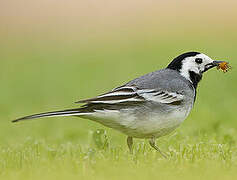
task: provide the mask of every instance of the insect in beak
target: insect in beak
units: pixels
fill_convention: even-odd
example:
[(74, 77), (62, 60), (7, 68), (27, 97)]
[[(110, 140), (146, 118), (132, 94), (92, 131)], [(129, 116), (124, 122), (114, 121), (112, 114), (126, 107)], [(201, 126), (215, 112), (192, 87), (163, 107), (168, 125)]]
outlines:
[(218, 71), (219, 69), (223, 71), (224, 73), (229, 71), (231, 68), (231, 67), (228, 62), (222, 61), (218, 61), (221, 63), (218, 63), (217, 67)]
[(213, 61), (213, 62), (206, 65), (205, 64), (205, 68), (204, 72), (214, 67), (217, 67), (218, 71), (220, 68), (223, 72), (227, 72), (230, 68), (231, 70), (231, 67), (228, 62), (224, 61)]

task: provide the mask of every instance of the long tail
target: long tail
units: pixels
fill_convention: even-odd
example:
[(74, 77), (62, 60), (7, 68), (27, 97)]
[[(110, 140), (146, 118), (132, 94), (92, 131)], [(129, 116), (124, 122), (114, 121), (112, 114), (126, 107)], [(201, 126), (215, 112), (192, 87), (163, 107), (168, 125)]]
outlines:
[(46, 117), (50, 117), (65, 116), (72, 116), (87, 115), (91, 113), (81, 112), (81, 110), (79, 109), (67, 109), (69, 110), (56, 111), (43, 113), (37, 114), (32, 115), (23, 117), (12, 121), (13, 123), (18, 122), (23, 120), (27, 120), (39, 118)]

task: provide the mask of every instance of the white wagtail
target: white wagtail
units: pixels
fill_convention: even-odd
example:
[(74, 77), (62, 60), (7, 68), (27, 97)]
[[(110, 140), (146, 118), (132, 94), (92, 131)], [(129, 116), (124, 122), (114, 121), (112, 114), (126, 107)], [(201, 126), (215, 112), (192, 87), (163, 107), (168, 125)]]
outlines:
[(127, 135), (127, 142), (130, 152), (132, 152), (133, 138), (144, 138), (149, 139), (149, 143), (151, 146), (162, 154), (158, 147), (155, 143), (155, 139), (168, 134), (178, 127), (190, 113), (196, 98), (196, 89), (199, 83), (202, 78), (202, 74), (213, 67), (217, 66), (224, 61), (215, 61), (204, 54), (197, 52), (187, 52), (177, 57), (165, 68), (145, 75), (135, 79), (122, 86), (118, 87), (107, 93), (98, 96), (94, 98), (79, 101), (76, 103), (81, 103), (85, 104), (78, 108), (59, 111), (49, 112), (32, 115), (17, 119), (11, 122), (17, 122), (23, 120), (27, 120), (36, 118), (62, 116), (76, 116), (88, 119), (100, 123), (105, 126), (115, 129)]

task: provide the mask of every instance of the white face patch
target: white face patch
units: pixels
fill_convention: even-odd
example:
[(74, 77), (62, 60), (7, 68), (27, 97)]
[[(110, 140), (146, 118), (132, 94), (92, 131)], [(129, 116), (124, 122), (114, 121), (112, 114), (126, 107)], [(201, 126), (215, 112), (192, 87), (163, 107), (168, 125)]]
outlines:
[[(184, 77), (190, 81), (191, 81), (190, 78), (189, 71), (195, 72), (196, 74), (200, 74), (200, 75), (204, 72), (205, 68), (206, 65), (213, 62), (213, 60), (211, 58), (204, 54), (198, 54), (198, 55), (190, 57), (185, 58), (182, 62), (182, 66), (180, 70), (180, 74)], [(195, 60), (198, 58), (199, 58), (203, 61), (201, 63), (197, 63)]]

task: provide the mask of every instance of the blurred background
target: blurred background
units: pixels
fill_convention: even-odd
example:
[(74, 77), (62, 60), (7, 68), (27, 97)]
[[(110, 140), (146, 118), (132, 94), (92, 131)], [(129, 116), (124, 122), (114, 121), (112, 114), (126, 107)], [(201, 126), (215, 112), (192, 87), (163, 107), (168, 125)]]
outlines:
[[(66, 108), (77, 107), (73, 102), (84, 98), (91, 97), (109, 90), (138, 76), (164, 67), (176, 56), (187, 51), (200, 51), (215, 59), (227, 60), (234, 66), (236, 65), (237, 17), (237, 4), (236, 0), (220, 1), (176, 1), (124, 0), (114, 1), (102, 0), (98, 1), (90, 0), (85, 1), (45, 0), (40, 1), (24, 0), (20, 1), (14, 0), (1, 0), (0, 5), (0, 80), (1, 84), (0, 103), (1, 112), (0, 121), (2, 129), (0, 133), (1, 142), (10, 142), (26, 136), (37, 136), (62, 140), (66, 136), (74, 136), (76, 140), (81, 136), (87, 136), (90, 129), (102, 127), (94, 123), (76, 118), (56, 118), (38, 121), (27, 122), (20, 124), (11, 124), (10, 120), (33, 113)], [(237, 127), (234, 115), (236, 107), (236, 83), (237, 77), (234, 67), (231, 72), (225, 74), (212, 70), (205, 75), (200, 87), (195, 108), (183, 127), (193, 125), (195, 130), (207, 127), (206, 123), (216, 123), (220, 121), (229, 127)]]
[[(48, 138), (64, 139), (63, 136), (87, 136), (90, 128), (102, 127), (94, 123), (76, 118), (56, 118), (38, 121), (25, 122), (24, 124), (10, 124), (10, 120), (33, 113), (66, 108), (77, 107), (73, 102), (83, 98), (92, 97), (98, 94), (103, 93), (136, 77), (164, 67), (176, 56), (187, 51), (200, 51), (215, 59), (227, 60), (234, 66), (236, 65), (237, 17), (237, 4), (236, 0), (220, 1), (176, 1), (124, 0), (114, 1), (102, 0), (98, 1), (90, 0), (85, 1), (45, 0), (40, 1), (24, 0), (20, 1), (14, 0), (1, 0), (0, 5), (0, 80), (1, 84), (0, 103), (1, 113), (0, 122), (3, 129), (0, 133), (2, 142), (9, 142), (25, 136), (44, 136)], [(232, 116), (236, 107), (236, 83), (237, 77), (234, 67), (231, 72), (225, 74), (213, 70), (204, 76), (193, 112), (186, 122), (182, 127), (193, 125), (196, 130), (201, 129), (200, 124), (204, 124), (203, 128), (207, 127), (206, 123), (214, 119), (215, 123), (222, 121), (228, 126), (232, 127), (237, 125)]]
[[(175, 133), (182, 137), (188, 136), (195, 140), (200, 133), (211, 136), (221, 142), (227, 139), (232, 142), (236, 142), (237, 124), (235, 112), (237, 107), (236, 97), (237, 97), (236, 53), (237, 37), (237, 0), (203, 0), (195, 1), (177, 0), (169, 1), (159, 0), (155, 1), (149, 0), (119, 0), (115, 1), (103, 0), (43, 0), (39, 1), (33, 0), (0, 0), (0, 7), (0, 128), (0, 146), (11, 145), (24, 141), (28, 138), (39, 139), (54, 143), (74, 142), (86, 147), (91, 147), (90, 132), (101, 128), (106, 129), (112, 146), (126, 148), (125, 136), (95, 123), (83, 119), (70, 117), (60, 118), (50, 118), (11, 125), (10, 121), (16, 118), (34, 113), (78, 107), (74, 102), (81, 99), (91, 97), (103, 93), (136, 77), (155, 70), (163, 68), (176, 56), (187, 51), (201, 51), (214, 59), (229, 61), (233, 68), (230, 72), (225, 74), (214, 69), (205, 74), (203, 79), (199, 86), (196, 104), (190, 116)], [(161, 146), (167, 147), (171, 141), (165, 137)]]

